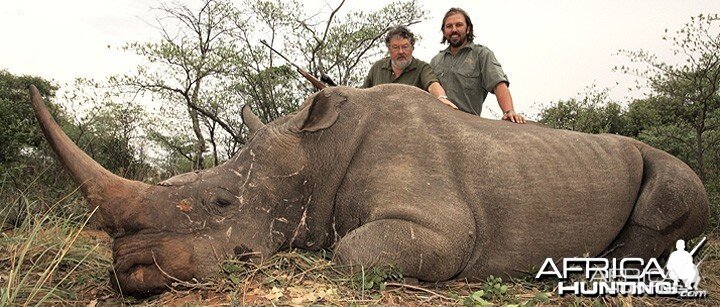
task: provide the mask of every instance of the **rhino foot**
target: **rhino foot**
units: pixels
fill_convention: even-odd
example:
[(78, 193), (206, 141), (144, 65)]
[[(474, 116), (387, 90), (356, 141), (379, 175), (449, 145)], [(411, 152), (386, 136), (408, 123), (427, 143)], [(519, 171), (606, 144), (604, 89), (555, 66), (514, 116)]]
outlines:
[(426, 281), (438, 281), (447, 280), (458, 274), (462, 269), (467, 258), (464, 252), (470, 249), (463, 249), (458, 246), (463, 242), (457, 242), (450, 236), (441, 234), (430, 229), (408, 221), (393, 219), (385, 219), (368, 223), (350, 232), (338, 242), (334, 252), (334, 260), (340, 264), (355, 265), (361, 265), (365, 267), (372, 267), (390, 264), (400, 269), (403, 275)]

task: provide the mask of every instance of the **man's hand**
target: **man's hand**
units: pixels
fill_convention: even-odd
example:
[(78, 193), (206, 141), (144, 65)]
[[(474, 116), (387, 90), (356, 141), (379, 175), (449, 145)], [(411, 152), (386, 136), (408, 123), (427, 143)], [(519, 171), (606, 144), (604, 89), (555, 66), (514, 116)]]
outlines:
[(458, 110), (458, 107), (448, 99), (443, 97), (439, 97), (438, 99), (444, 104), (456, 110)]
[(436, 97), (444, 104), (452, 108), (457, 110), (459, 108), (447, 98), (445, 90), (439, 82), (431, 82), (427, 90), (430, 94)]
[(524, 117), (514, 112), (513, 105), (512, 97), (508, 88), (508, 84), (504, 81), (497, 83), (494, 89), (494, 93), (498, 101), (499, 106), (503, 111), (503, 115), (502, 120), (512, 121), (510, 122), (524, 124), (525, 122)]
[(524, 124), (526, 122), (525, 121), (524, 117), (516, 113), (512, 109), (506, 112), (505, 112), (501, 120), (505, 120), (510, 121), (514, 123)]

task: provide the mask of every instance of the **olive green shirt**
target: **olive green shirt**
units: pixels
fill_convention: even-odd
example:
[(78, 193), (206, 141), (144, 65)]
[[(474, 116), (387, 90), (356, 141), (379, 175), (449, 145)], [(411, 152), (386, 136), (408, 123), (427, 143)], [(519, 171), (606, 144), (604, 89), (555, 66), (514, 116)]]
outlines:
[(371, 68), (364, 81), (362, 88), (368, 88), (379, 84), (394, 83), (404, 84), (418, 87), (426, 91), (432, 82), (439, 82), (439, 81), (429, 64), (420, 60), (413, 58), (411, 63), (406, 67), (398, 78), (395, 78), (390, 59), (391, 58), (387, 57), (376, 62)]
[(508, 79), (491, 50), (483, 45), (469, 43), (459, 49), (456, 55), (452, 55), (449, 47), (434, 57), (430, 64), (440, 81), (449, 99), (455, 103), (460, 110), (473, 114), (480, 115), (483, 103), (489, 93), (493, 93), (494, 87), (501, 82), (505, 82), (509, 85)]

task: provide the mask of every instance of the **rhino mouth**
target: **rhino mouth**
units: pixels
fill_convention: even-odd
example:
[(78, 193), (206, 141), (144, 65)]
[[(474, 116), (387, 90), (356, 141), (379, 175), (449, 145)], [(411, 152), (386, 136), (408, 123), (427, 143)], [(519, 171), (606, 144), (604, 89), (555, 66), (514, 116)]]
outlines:
[(114, 287), (124, 293), (139, 297), (144, 297), (166, 291), (175, 282), (188, 281), (195, 277), (197, 270), (193, 247), (184, 236), (169, 236), (165, 234), (158, 234), (152, 235), (142, 234), (123, 237), (116, 239), (113, 245), (114, 271), (111, 272), (110, 280)]

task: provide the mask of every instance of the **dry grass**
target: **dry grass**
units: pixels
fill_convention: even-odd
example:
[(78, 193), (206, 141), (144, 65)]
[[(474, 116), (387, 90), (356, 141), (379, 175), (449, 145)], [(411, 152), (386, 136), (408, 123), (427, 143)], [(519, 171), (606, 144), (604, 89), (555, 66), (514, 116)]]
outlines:
[(482, 283), (459, 281), (439, 283), (419, 283), (404, 279), (392, 268), (365, 270), (340, 267), (332, 263), (327, 252), (288, 251), (280, 253), (261, 264), (229, 260), (219, 265), (217, 277), (197, 283), (183, 283), (161, 295), (142, 300), (121, 296), (109, 287), (109, 273), (112, 263), (109, 238), (102, 232), (84, 229), (84, 223), (48, 214), (27, 215), (21, 227), (4, 230), (0, 235), (0, 306), (15, 305), (124, 305), (177, 306), (215, 305), (220, 306), (261, 305), (335, 305), (340, 306), (361, 305), (455, 306), (460, 305), (481, 306), (485, 304), (534, 306), (720, 306), (720, 236), (711, 234), (705, 247), (700, 251), (702, 280), (699, 288), (708, 291), (709, 297), (704, 299), (685, 299), (646, 297), (613, 297), (591, 298), (569, 296), (557, 297), (552, 281), (538, 282), (531, 278), (511, 280), (492, 280)]
[[(363, 287), (364, 282), (378, 275), (386, 275), (387, 271), (347, 274), (347, 268), (340, 268), (329, 261), (326, 254), (297, 251), (281, 253), (260, 266), (249, 263), (226, 262), (223, 276), (203, 284), (199, 289), (175, 290), (141, 303), (152, 305), (292, 305), (303, 306), (315, 304), (344, 306), (353, 305), (454, 306), (461, 305), (480, 306), (484, 304), (530, 306), (720, 306), (717, 296), (720, 291), (720, 239), (712, 237), (700, 255), (704, 259), (701, 268), (702, 277), (701, 288), (708, 291), (708, 299), (687, 299), (644, 297), (613, 297), (591, 298), (569, 296), (557, 297), (551, 282), (538, 282), (530, 279), (500, 282), (496, 280), (483, 283), (469, 283), (462, 280), (442, 283), (406, 283), (402, 280), (387, 279), (381, 286)], [(481, 291), (488, 294), (488, 288), (503, 286), (507, 286), (507, 291), (475, 300), (474, 295)]]
[[(709, 297), (701, 300), (645, 297), (593, 298), (557, 296), (551, 282), (544, 283), (530, 280), (494, 281), (482, 283), (470, 283), (462, 281), (429, 284), (403, 280), (393, 269), (360, 271), (353, 274), (347, 273), (350, 268), (343, 268), (333, 264), (326, 253), (313, 253), (302, 251), (283, 252), (261, 264), (230, 260), (223, 263), (218, 276), (200, 283), (183, 284), (161, 295), (142, 300), (121, 296), (109, 288), (108, 284), (111, 256), (108, 238), (100, 233), (41, 218), (43, 227), (34, 226), (4, 232), (0, 238), (0, 305), (31, 305), (42, 304), (65, 305), (123, 305), (178, 306), (215, 305), (219, 306), (262, 305), (290, 305), (305, 306), (314, 304), (343, 306), (354, 305), (399, 305), (422, 306), (481, 305), (489, 302), (497, 305), (550, 306), (720, 306), (717, 296), (720, 290), (720, 240), (713, 236), (702, 251), (701, 288), (708, 291)], [(492, 290), (503, 286), (507, 288), (504, 292)], [(479, 295), (479, 290), (487, 294), (495, 291), (493, 295)]]
[(4, 230), (0, 236), (0, 306), (17, 305), (66, 304), (80, 301), (78, 295), (79, 289), (95, 284), (101, 289), (105, 283), (107, 269), (111, 264), (111, 255), (108, 250), (108, 242), (88, 239), (83, 231), (86, 222), (80, 223), (48, 214), (27, 215), (21, 227)]

